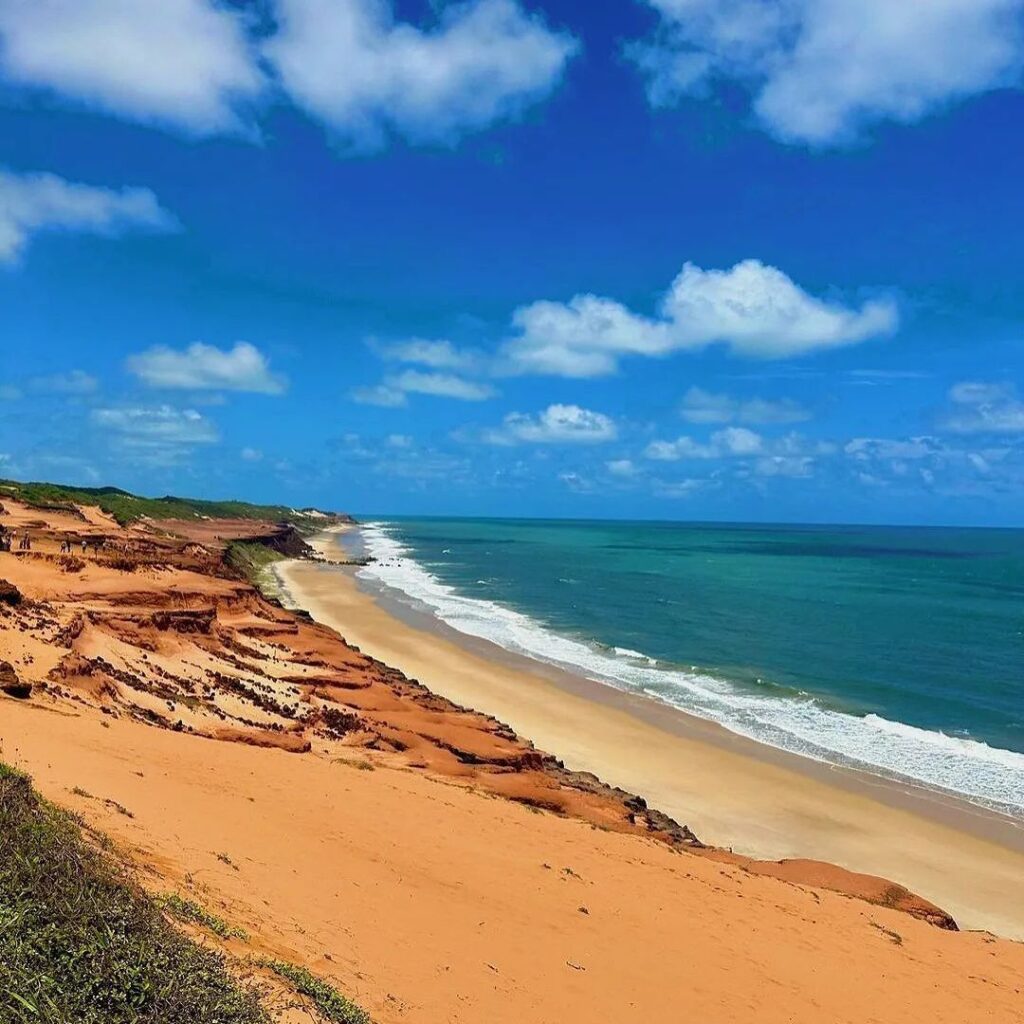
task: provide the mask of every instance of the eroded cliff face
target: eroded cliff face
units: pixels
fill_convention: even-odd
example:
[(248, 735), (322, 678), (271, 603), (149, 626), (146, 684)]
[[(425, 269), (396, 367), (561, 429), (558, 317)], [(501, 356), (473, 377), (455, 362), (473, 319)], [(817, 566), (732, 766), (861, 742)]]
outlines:
[(224, 550), (235, 539), (264, 544), (288, 556), (309, 557), (310, 549), (291, 525), (224, 520), (148, 523), (122, 528), (92, 509), (43, 511), (8, 502), (0, 521), (11, 530), (32, 532), (33, 550), (0, 554), (0, 647), (17, 692), (8, 694), (51, 704), (86, 707), (108, 717), (209, 739), (348, 761), (356, 765), (419, 772), (544, 811), (584, 820), (603, 830), (640, 835), (756, 873), (840, 891), (921, 917), (944, 928), (957, 927), (947, 914), (897, 885), (812, 862), (761, 863), (703, 846), (688, 827), (647, 806), (643, 798), (608, 786), (591, 774), (573, 772), (495, 719), (457, 706), (354, 647), (332, 631), (264, 597), (224, 563)]
[(86, 533), (86, 552), (68, 556), (59, 550), (70, 523), (41, 519), (39, 510), (19, 509), (24, 518), (33, 514), (33, 552), (11, 556), (9, 568), (30, 598), (0, 621), (0, 628), (46, 653), (22, 653), (23, 673), (32, 676), (40, 696), (98, 707), (106, 715), (220, 740), (306, 752), (315, 744), (342, 752), (374, 751), (394, 763), (483, 787), (524, 804), (582, 817), (608, 828), (643, 831), (675, 844), (699, 845), (690, 831), (592, 776), (572, 772), (494, 719), (460, 708), (357, 649), (330, 630), (267, 599), (223, 564), (223, 551), (232, 540), (259, 543), (292, 557), (311, 557), (312, 551), (292, 525), (226, 521), (147, 524), (129, 529), (95, 526)]

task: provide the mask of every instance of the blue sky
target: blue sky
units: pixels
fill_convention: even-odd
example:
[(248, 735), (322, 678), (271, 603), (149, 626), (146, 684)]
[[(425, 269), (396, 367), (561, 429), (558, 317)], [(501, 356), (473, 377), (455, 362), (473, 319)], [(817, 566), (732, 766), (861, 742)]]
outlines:
[(1019, 0), (935, 0), (910, 6), (872, 0), (684, 0), (393, 2), (389, 0), (163, 0), (155, 6), (110, 0), (0, 0), (0, 331), (0, 475), (385, 512), (1020, 525), (1024, 494), (1024, 4)]

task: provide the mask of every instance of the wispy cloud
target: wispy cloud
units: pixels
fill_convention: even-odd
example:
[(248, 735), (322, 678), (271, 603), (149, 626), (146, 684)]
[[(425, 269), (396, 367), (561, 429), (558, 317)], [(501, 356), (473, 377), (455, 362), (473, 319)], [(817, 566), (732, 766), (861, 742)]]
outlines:
[(15, 174), (0, 169), (0, 263), (15, 264), (34, 234), (46, 231), (61, 231), (116, 237), (131, 231), (173, 231), (178, 227), (175, 218), (161, 207), (153, 193), (146, 188), (123, 188), (118, 190), (70, 182), (50, 173)]
[(414, 370), (409, 370), (385, 379), (385, 386), (407, 394), (412, 393), (474, 402), (486, 400), (494, 395), (494, 389), (487, 384), (468, 380), (452, 374), (423, 372)]
[(928, 372), (908, 369), (890, 369), (856, 369), (849, 371), (849, 376), (856, 382), (871, 384), (891, 384), (909, 380), (925, 380), (932, 376)]
[(67, 372), (33, 378), (28, 385), (35, 391), (46, 393), (79, 396), (93, 394), (98, 390), (99, 384), (98, 379), (78, 368)]
[(631, 478), (637, 475), (641, 471), (631, 459), (625, 458), (620, 459), (608, 460), (605, 464), (606, 470), (613, 476), (620, 478)]
[(1021, 47), (1020, 4), (1015, 0), (944, 0), (940, 2), (896, 3), (887, 0), (644, 0), (662, 19), (655, 37), (629, 45), (627, 52), (647, 78), (649, 99), (654, 106), (672, 106), (685, 96), (702, 96), (720, 83), (737, 82), (752, 94), (752, 109), (759, 124), (781, 141), (827, 147), (854, 141), (863, 130), (881, 121), (913, 122), (962, 98), (1009, 85), (1019, 85), (1024, 52)]
[(945, 429), (958, 434), (1015, 434), (1024, 433), (1024, 402), (1018, 398), (1015, 387), (1009, 384), (974, 381), (965, 381), (954, 385), (949, 392), (951, 407), (940, 421)]
[(811, 412), (798, 403), (788, 398), (773, 400), (760, 398), (740, 399), (726, 394), (709, 392), (693, 386), (684, 395), (680, 409), (681, 416), (689, 422), (699, 424), (715, 424), (735, 422), (754, 425), (789, 424), (805, 421), (811, 419)]
[(686, 478), (678, 480), (670, 481), (659, 479), (652, 480), (652, 492), (656, 497), (671, 499), (685, 499), (705, 490), (721, 486), (717, 480), (706, 478)]
[(572, 492), (579, 494), (589, 494), (594, 493), (598, 489), (594, 481), (574, 471), (564, 471), (558, 474), (558, 478), (561, 483)]
[(222, 390), (279, 395), (287, 389), (287, 380), (282, 376), (271, 372), (268, 360), (255, 346), (245, 342), (236, 343), (232, 349), (224, 350), (197, 342), (180, 351), (164, 346), (158, 346), (127, 358), (128, 370), (150, 387), (166, 389), (209, 390)]
[(486, 361), (482, 353), (476, 350), (459, 348), (447, 340), (433, 340), (417, 338), (393, 343), (384, 343), (372, 338), (369, 343), (371, 349), (383, 359), (427, 367), (434, 370), (469, 372), (483, 369)]
[(214, 425), (194, 409), (180, 409), (167, 405), (154, 406), (132, 406), (93, 409), (92, 420), (96, 425), (117, 435), (124, 446), (131, 448), (160, 448), (212, 444), (220, 439)]
[(352, 389), (350, 393), (352, 400), (359, 404), (388, 408), (396, 408), (405, 406), (408, 400), (405, 391), (383, 384), (368, 386), (362, 386)]
[[(399, 373), (387, 376), (384, 381), (376, 385), (355, 387), (350, 393), (350, 397), (359, 404), (395, 408), (405, 406), (408, 401), (408, 395), (413, 394), (471, 402), (485, 401), (497, 394), (490, 384), (477, 380), (471, 380), (454, 373), (408, 369)], [(432, 343), (420, 342), (421, 347)], [(436, 363), (423, 365), (443, 365)]]

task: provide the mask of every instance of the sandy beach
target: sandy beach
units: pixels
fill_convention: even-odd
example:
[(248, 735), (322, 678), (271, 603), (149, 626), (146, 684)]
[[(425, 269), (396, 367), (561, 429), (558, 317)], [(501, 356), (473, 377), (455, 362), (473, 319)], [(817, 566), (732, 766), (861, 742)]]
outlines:
[[(897, 881), (952, 913), (962, 926), (1024, 940), (1024, 832), (1019, 823), (957, 800), (776, 751), (655, 702), (509, 655), (493, 645), (458, 634), (428, 616), (405, 613), (358, 585), (352, 569), (290, 561), (275, 568), (292, 601), (341, 633), (346, 640), (459, 704), (496, 716), (574, 769), (593, 772), (609, 783), (643, 795), (649, 803), (691, 827), (703, 841), (759, 858), (813, 858)], [(338, 558), (336, 540), (325, 535), (317, 544), (325, 556)]]
[[(311, 554), (288, 522), (201, 518), (150, 520), (124, 526), (88, 507), (35, 508), (4, 497), (2, 526), (33, 534), (32, 550), (0, 553), (0, 762), (28, 773), (43, 797), (73, 812), (159, 901), (171, 893), (201, 908), (190, 934), (223, 953), (240, 976), (266, 958), (304, 968), (355, 1000), (377, 1024), (624, 1022), (674, 1024), (682, 1014), (725, 1024), (919, 1024), (1003, 1024), (1021, 1018), (1024, 944), (953, 924), (1019, 936), (1021, 856), (999, 834), (999, 820), (944, 804), (917, 811), (844, 776), (804, 770), (648, 702), (626, 705), (622, 694), (459, 643), (443, 631), (394, 616), (357, 587), (350, 569), (290, 558)], [(278, 567), (285, 584), (316, 620), (269, 601), (229, 559), (234, 539)], [(697, 844), (687, 825), (703, 840), (769, 856), (819, 856), (828, 860), (761, 861)], [(278, 1024), (308, 1022), (307, 1009), (290, 1000)]]

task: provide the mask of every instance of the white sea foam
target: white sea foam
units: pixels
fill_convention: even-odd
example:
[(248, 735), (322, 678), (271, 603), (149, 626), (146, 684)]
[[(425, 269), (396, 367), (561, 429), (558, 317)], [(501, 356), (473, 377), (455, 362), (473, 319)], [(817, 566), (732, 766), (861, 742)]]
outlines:
[(558, 634), (525, 615), (492, 601), (465, 597), (430, 573), (390, 534), (385, 524), (368, 524), (361, 530), (367, 552), (376, 559), (359, 573), (396, 590), (455, 629), (495, 643), (509, 651), (567, 668), (624, 690), (642, 692), (756, 740), (825, 762), (849, 765), (957, 793), (978, 804), (1024, 816), (1024, 755), (973, 740), (922, 729), (869, 714), (861, 718), (826, 708), (812, 699), (745, 692), (731, 683), (699, 671), (663, 667), (643, 653), (626, 648), (604, 648)]
[(641, 652), (629, 648), (614, 646), (611, 649), (615, 655), (619, 657), (637, 661), (641, 661), (652, 666), (657, 664), (656, 660)]

